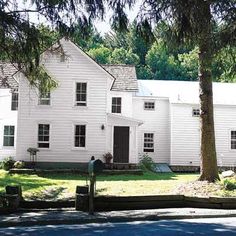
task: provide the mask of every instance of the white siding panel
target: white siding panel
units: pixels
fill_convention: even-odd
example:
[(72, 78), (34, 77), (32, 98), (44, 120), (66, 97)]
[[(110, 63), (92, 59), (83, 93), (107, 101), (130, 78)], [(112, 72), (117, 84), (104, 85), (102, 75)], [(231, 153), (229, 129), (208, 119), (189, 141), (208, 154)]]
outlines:
[[(51, 94), (51, 106), (38, 106), (38, 97), (36, 89), (29, 88), (28, 83), (25, 78), (21, 78), (20, 83), (20, 94), (19, 129), (18, 136), (17, 159), (29, 160), (29, 155), (26, 151), (28, 147), (37, 147), (37, 125), (42, 122), (50, 124), (50, 150), (40, 150), (38, 157), (38, 161), (63, 162), (87, 162), (93, 154), (97, 158), (101, 158), (106, 151), (106, 138), (105, 131), (100, 129), (102, 124), (106, 125), (106, 117), (108, 84), (111, 80), (108, 74), (83, 53), (77, 49), (71, 42), (63, 41), (63, 47), (68, 58), (67, 62), (60, 62), (59, 58), (55, 56), (51, 56), (43, 61), (48, 72), (58, 83), (58, 87)], [(86, 146), (86, 150), (73, 150), (73, 124), (85, 124), (87, 129)], [(87, 82), (88, 90), (87, 107), (74, 107), (75, 97), (75, 86), (76, 82)]]
[(138, 127), (138, 151), (139, 155), (144, 155), (143, 148), (143, 139), (144, 133), (154, 133), (154, 153), (149, 152), (148, 155), (153, 158), (154, 161), (158, 163), (169, 163), (170, 159), (170, 138), (169, 133), (170, 135), (169, 116), (169, 100), (154, 99), (155, 103), (155, 110), (153, 111), (144, 110), (144, 101), (151, 99), (146, 99), (138, 97), (133, 100), (133, 117), (140, 120), (144, 121), (144, 124)]
[[(200, 125), (198, 117), (192, 117), (192, 109), (193, 105), (179, 104), (172, 104), (171, 107), (171, 165), (186, 165), (184, 166), (193, 165), (195, 166), (200, 165)], [(230, 130), (236, 130), (236, 106), (219, 105), (215, 105), (214, 108), (215, 131), (216, 139), (216, 147), (218, 163), (219, 166), (236, 166), (236, 151), (230, 149)]]

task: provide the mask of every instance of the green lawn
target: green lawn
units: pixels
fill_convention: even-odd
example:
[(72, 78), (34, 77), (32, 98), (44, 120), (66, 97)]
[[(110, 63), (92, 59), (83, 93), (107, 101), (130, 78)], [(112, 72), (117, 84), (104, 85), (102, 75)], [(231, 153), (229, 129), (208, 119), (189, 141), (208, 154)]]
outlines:
[[(101, 176), (97, 178), (96, 190), (97, 188), (97, 194), (102, 195), (117, 195), (121, 196), (134, 195), (143, 195), (166, 194), (180, 194), (183, 192), (178, 192), (178, 187), (186, 184), (187, 183), (192, 183), (197, 179), (198, 175), (196, 174), (180, 174), (172, 173), (158, 174), (147, 172), (143, 176), (129, 175)], [(38, 176), (39, 175), (30, 175), (16, 174), (10, 175), (7, 171), (0, 170), (0, 192), (4, 191), (4, 187), (7, 185), (21, 185), (23, 189), (23, 194), (26, 199), (45, 199), (49, 200), (60, 199), (69, 199), (74, 197), (75, 189), (77, 185), (86, 185), (86, 178), (77, 174), (54, 174)], [(221, 195), (218, 188), (213, 191), (213, 195)], [(187, 190), (187, 194), (191, 195), (191, 190)], [(213, 190), (211, 187), (209, 191)]]

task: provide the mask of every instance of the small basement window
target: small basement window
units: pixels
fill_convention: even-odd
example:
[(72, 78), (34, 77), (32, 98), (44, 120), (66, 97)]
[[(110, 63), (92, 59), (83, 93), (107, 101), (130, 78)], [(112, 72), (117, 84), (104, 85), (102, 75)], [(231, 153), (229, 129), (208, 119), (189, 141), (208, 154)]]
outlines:
[(196, 108), (193, 108), (192, 111), (192, 116), (195, 117), (199, 117), (200, 115), (200, 109)]
[(144, 147), (143, 151), (146, 152), (154, 152), (154, 133), (144, 133)]
[(236, 147), (236, 131), (231, 131), (231, 149), (234, 149), (235, 151)]
[(144, 110), (155, 110), (155, 102), (144, 102)]
[(40, 93), (39, 101), (39, 105), (50, 105), (50, 92), (45, 92), (47, 93)]
[(112, 113), (121, 113), (121, 97), (112, 97)]
[(48, 124), (39, 124), (38, 127), (38, 148), (49, 148), (50, 144), (49, 145), (50, 133), (50, 125)]
[(4, 131), (3, 142), (3, 146), (6, 147), (14, 147), (14, 140), (15, 126), (4, 126)]

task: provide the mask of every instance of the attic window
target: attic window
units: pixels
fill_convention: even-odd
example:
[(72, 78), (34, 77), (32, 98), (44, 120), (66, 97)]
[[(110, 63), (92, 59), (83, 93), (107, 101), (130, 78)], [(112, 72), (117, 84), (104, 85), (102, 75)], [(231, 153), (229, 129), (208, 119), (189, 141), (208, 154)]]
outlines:
[(200, 109), (196, 108), (193, 108), (192, 111), (192, 116), (195, 117), (199, 117), (200, 115)]
[(144, 102), (144, 110), (155, 110), (155, 102)]
[(11, 106), (11, 110), (18, 110), (18, 92), (12, 92), (12, 99)]

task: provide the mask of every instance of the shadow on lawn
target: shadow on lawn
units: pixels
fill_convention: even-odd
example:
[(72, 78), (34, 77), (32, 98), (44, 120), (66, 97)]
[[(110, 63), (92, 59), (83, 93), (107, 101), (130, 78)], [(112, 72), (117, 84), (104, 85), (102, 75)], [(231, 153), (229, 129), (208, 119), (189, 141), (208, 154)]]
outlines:
[(5, 186), (10, 185), (21, 185), (23, 190), (24, 191), (37, 189), (37, 188), (49, 186), (53, 185), (53, 183), (46, 179), (40, 178), (36, 175), (27, 175), (11, 174), (5, 173), (1, 175), (0, 176), (0, 188), (2, 192), (5, 191)]
[[(98, 175), (97, 177), (97, 181), (126, 181), (145, 180), (155, 181), (158, 180), (177, 180), (178, 178), (181, 174), (171, 173), (160, 173), (146, 172), (142, 175)], [(88, 177), (77, 174), (61, 174), (63, 173), (58, 174), (54, 173), (56, 174), (42, 174), (39, 176), (46, 178), (56, 180), (82, 180), (86, 181), (86, 178), (89, 179)]]

